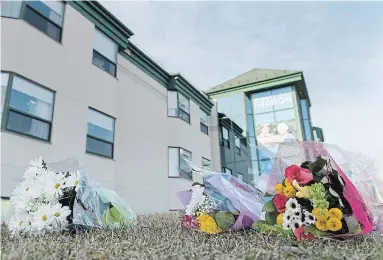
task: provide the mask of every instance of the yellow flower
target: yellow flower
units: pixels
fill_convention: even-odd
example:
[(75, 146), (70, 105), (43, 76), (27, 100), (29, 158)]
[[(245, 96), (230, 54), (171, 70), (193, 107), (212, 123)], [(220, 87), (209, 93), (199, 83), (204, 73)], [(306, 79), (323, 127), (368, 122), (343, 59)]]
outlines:
[(285, 197), (290, 198), (294, 198), (296, 194), (296, 191), (293, 186), (286, 186), (283, 190), (283, 195), (284, 193)]
[(327, 225), (327, 224), (326, 220), (316, 220), (315, 225), (318, 230), (322, 231), (326, 231), (328, 230)]
[(338, 219), (341, 220), (343, 215), (341, 210), (337, 208), (331, 208), (329, 211), (329, 216), (330, 218), (333, 217)]
[(312, 212), (312, 213), (318, 221), (319, 220), (324, 220), (324, 221), (328, 219), (329, 215), (329, 213), (328, 209), (324, 208), (314, 208)]
[(282, 225), (283, 223), (283, 214), (279, 214), (277, 217), (277, 224)]
[(210, 234), (215, 234), (221, 232), (222, 230), (218, 227), (214, 218), (206, 214), (203, 213), (198, 216), (198, 221), (200, 228), (201, 231)]
[(294, 181), (293, 179), (293, 184), (294, 188), (298, 191), (296, 194), (297, 197), (300, 198), (309, 198), (309, 194), (310, 186), (300, 186), (295, 179)]
[(277, 184), (274, 189), (275, 193), (277, 194), (281, 194), (283, 191), (283, 185), (281, 184)]
[(285, 187), (287, 187), (292, 186), (288, 179), (286, 178), (284, 181)]
[(330, 217), (327, 221), (326, 223), (327, 227), (328, 230), (332, 231), (336, 232), (334, 231), (339, 231), (342, 227), (342, 223), (338, 218), (334, 217)]

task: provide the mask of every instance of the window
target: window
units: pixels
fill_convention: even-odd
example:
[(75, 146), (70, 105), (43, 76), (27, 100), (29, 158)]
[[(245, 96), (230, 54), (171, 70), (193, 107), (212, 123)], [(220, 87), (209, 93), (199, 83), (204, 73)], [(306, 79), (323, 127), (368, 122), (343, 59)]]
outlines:
[(236, 152), (239, 156), (241, 153), (241, 142), (239, 138), (236, 138), (235, 140)]
[(324, 138), (323, 131), (321, 128), (317, 127), (313, 127), (314, 136), (314, 140), (317, 142), (324, 142)]
[(97, 111), (89, 107), (88, 112), (88, 127), (86, 145), (86, 152), (110, 158), (113, 158), (114, 148), (114, 137), (115, 119), (107, 115)]
[(202, 158), (202, 164), (203, 168), (210, 169), (211, 167), (211, 161), (205, 158)]
[(9, 73), (3, 73), (2, 71), (1, 76), (1, 100), (0, 121), (0, 125), (1, 125), (4, 106), (6, 94), (8, 84), (9, 80)]
[(192, 180), (192, 171), (189, 166), (188, 166), (184, 160), (181, 160), (182, 157), (190, 161), (192, 160), (192, 153), (182, 148), (170, 147), (168, 149), (168, 163), (169, 171), (168, 176), (172, 178), (183, 178)]
[(224, 167), (222, 169), (223, 174), (224, 173), (226, 173), (232, 175), (232, 170), (230, 168)]
[[(3, 123), (6, 130), (48, 141), (50, 140), (53, 114), (54, 96), (54, 92), (38, 85), (26, 79), (12, 73), (10, 74), (2, 72), (2, 102), (4, 102), (4, 114), (6, 114), (6, 122)], [(5, 103), (7, 92), (7, 88), (4, 84), (9, 82), (11, 88), (9, 92), (9, 101)]]
[(239, 180), (243, 181), (243, 174), (238, 172), (237, 176)]
[(230, 148), (229, 136), (229, 132), (228, 129), (222, 126), (221, 128), (222, 134), (222, 145), (227, 147)]
[(23, 19), (31, 25), (42, 32), (46, 34), (53, 39), (61, 43), (63, 21), (64, 11), (64, 3), (60, 1), (27, 1), (23, 13)]
[(208, 134), (208, 117), (207, 113), (203, 112), (205, 111), (200, 110), (200, 126), (201, 132), (202, 132), (206, 134)]
[(190, 123), (190, 104), (189, 99), (180, 93), (175, 91), (168, 91), (168, 116), (171, 117), (178, 117), (187, 122)]
[(185, 121), (189, 123), (190, 123), (190, 108), (189, 99), (188, 99), (180, 93), (178, 93), (179, 97), (178, 103), (179, 105), (179, 117)]
[(306, 99), (302, 99), (301, 101), (300, 99), (300, 104), (301, 108), (303, 125), (305, 134), (305, 140), (309, 141), (312, 140), (313, 140), (312, 130), (310, 121), (309, 112), (308, 102)]
[(22, 5), (22, 1), (1, 1), (1, 16), (4, 17), (19, 18)]
[(93, 50), (93, 59), (92, 61), (94, 65), (105, 71), (113, 76), (116, 76), (116, 67), (117, 61), (118, 45), (112, 40), (99, 30), (96, 28), (94, 33)]

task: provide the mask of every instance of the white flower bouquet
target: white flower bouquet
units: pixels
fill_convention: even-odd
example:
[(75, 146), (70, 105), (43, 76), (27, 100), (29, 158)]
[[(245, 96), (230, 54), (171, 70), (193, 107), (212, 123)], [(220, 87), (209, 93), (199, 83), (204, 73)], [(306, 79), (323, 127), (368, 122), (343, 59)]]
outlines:
[(25, 172), (23, 177), (23, 181), (16, 187), (10, 200), (14, 209), (14, 213), (9, 222), (9, 229), (15, 234), (41, 234), (47, 232), (52, 232), (66, 230), (75, 230), (79, 227), (87, 227), (120, 226), (128, 224), (132, 224), (135, 220), (135, 214), (130, 208), (128, 204), (121, 200), (114, 192), (101, 187), (98, 183), (92, 181), (89, 175), (85, 169), (81, 168), (76, 160), (68, 160), (55, 165), (59, 167), (67, 168), (69, 170), (56, 172), (51, 165), (47, 165), (42, 158), (30, 162), (30, 165)]

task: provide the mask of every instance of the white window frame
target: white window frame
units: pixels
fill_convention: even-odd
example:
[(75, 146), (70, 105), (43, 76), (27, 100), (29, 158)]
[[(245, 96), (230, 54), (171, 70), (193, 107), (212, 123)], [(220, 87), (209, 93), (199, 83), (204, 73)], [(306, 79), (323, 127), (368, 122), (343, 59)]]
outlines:
[[(168, 117), (174, 117), (179, 118), (186, 122), (190, 124), (190, 117), (191, 119), (190, 112), (190, 99), (183, 95), (178, 91), (168, 91)], [(180, 106), (185, 107), (180, 101), (180, 97), (184, 98), (188, 103), (187, 105), (187, 109), (186, 109), (180, 108), (182, 107)], [(176, 95), (177, 99), (177, 100), (173, 100)], [(175, 101), (176, 101), (176, 108), (175, 105)], [(183, 118), (182, 114), (183, 115), (185, 116)], [(176, 93), (177, 95), (174, 94)]]
[[(181, 175), (181, 156), (183, 156), (186, 152), (186, 154), (190, 154), (190, 158), (187, 159), (191, 161), (192, 161), (192, 152), (186, 149), (179, 147), (175, 147), (169, 146), (168, 149), (168, 178), (181, 178), (185, 179), (192, 180), (192, 176), (189, 176)], [(177, 152), (172, 154), (177, 156), (176, 160), (174, 161), (171, 161), (171, 153), (173, 153), (169, 151)], [(175, 169), (174, 168), (174, 162), (176, 161), (177, 163), (177, 168)], [(176, 170), (175, 171), (175, 173), (173, 172), (172, 171)], [(171, 166), (171, 162), (173, 164)], [(173, 167), (173, 169), (172, 168), (173, 165)]]
[(201, 132), (202, 132), (208, 135), (209, 127), (208, 128), (209, 122), (209, 118), (208, 114), (201, 109), (200, 110), (200, 128)]

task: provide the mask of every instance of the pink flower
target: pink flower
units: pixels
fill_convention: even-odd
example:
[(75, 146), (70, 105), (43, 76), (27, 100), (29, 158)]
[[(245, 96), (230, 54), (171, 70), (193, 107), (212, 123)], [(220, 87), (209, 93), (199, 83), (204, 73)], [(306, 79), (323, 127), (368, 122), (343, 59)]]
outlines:
[(198, 220), (188, 215), (185, 215), (184, 219), (181, 221), (181, 225), (183, 228), (187, 228), (188, 229), (194, 228), (198, 229)]
[(286, 203), (288, 200), (288, 198), (282, 194), (279, 194), (274, 196), (273, 202), (276, 208), (279, 213), (284, 213), (286, 208), (285, 207)]
[(292, 180), (296, 180), (299, 185), (304, 185), (308, 183), (313, 180), (313, 176), (311, 172), (307, 169), (302, 168), (296, 165), (291, 165), (285, 169), (285, 176), (289, 181), (291, 183), (294, 181)]
[(294, 234), (296, 238), (298, 241), (301, 240), (307, 240), (314, 239), (314, 237), (311, 233), (305, 234), (305, 227), (303, 226), (300, 227), (294, 230)]

